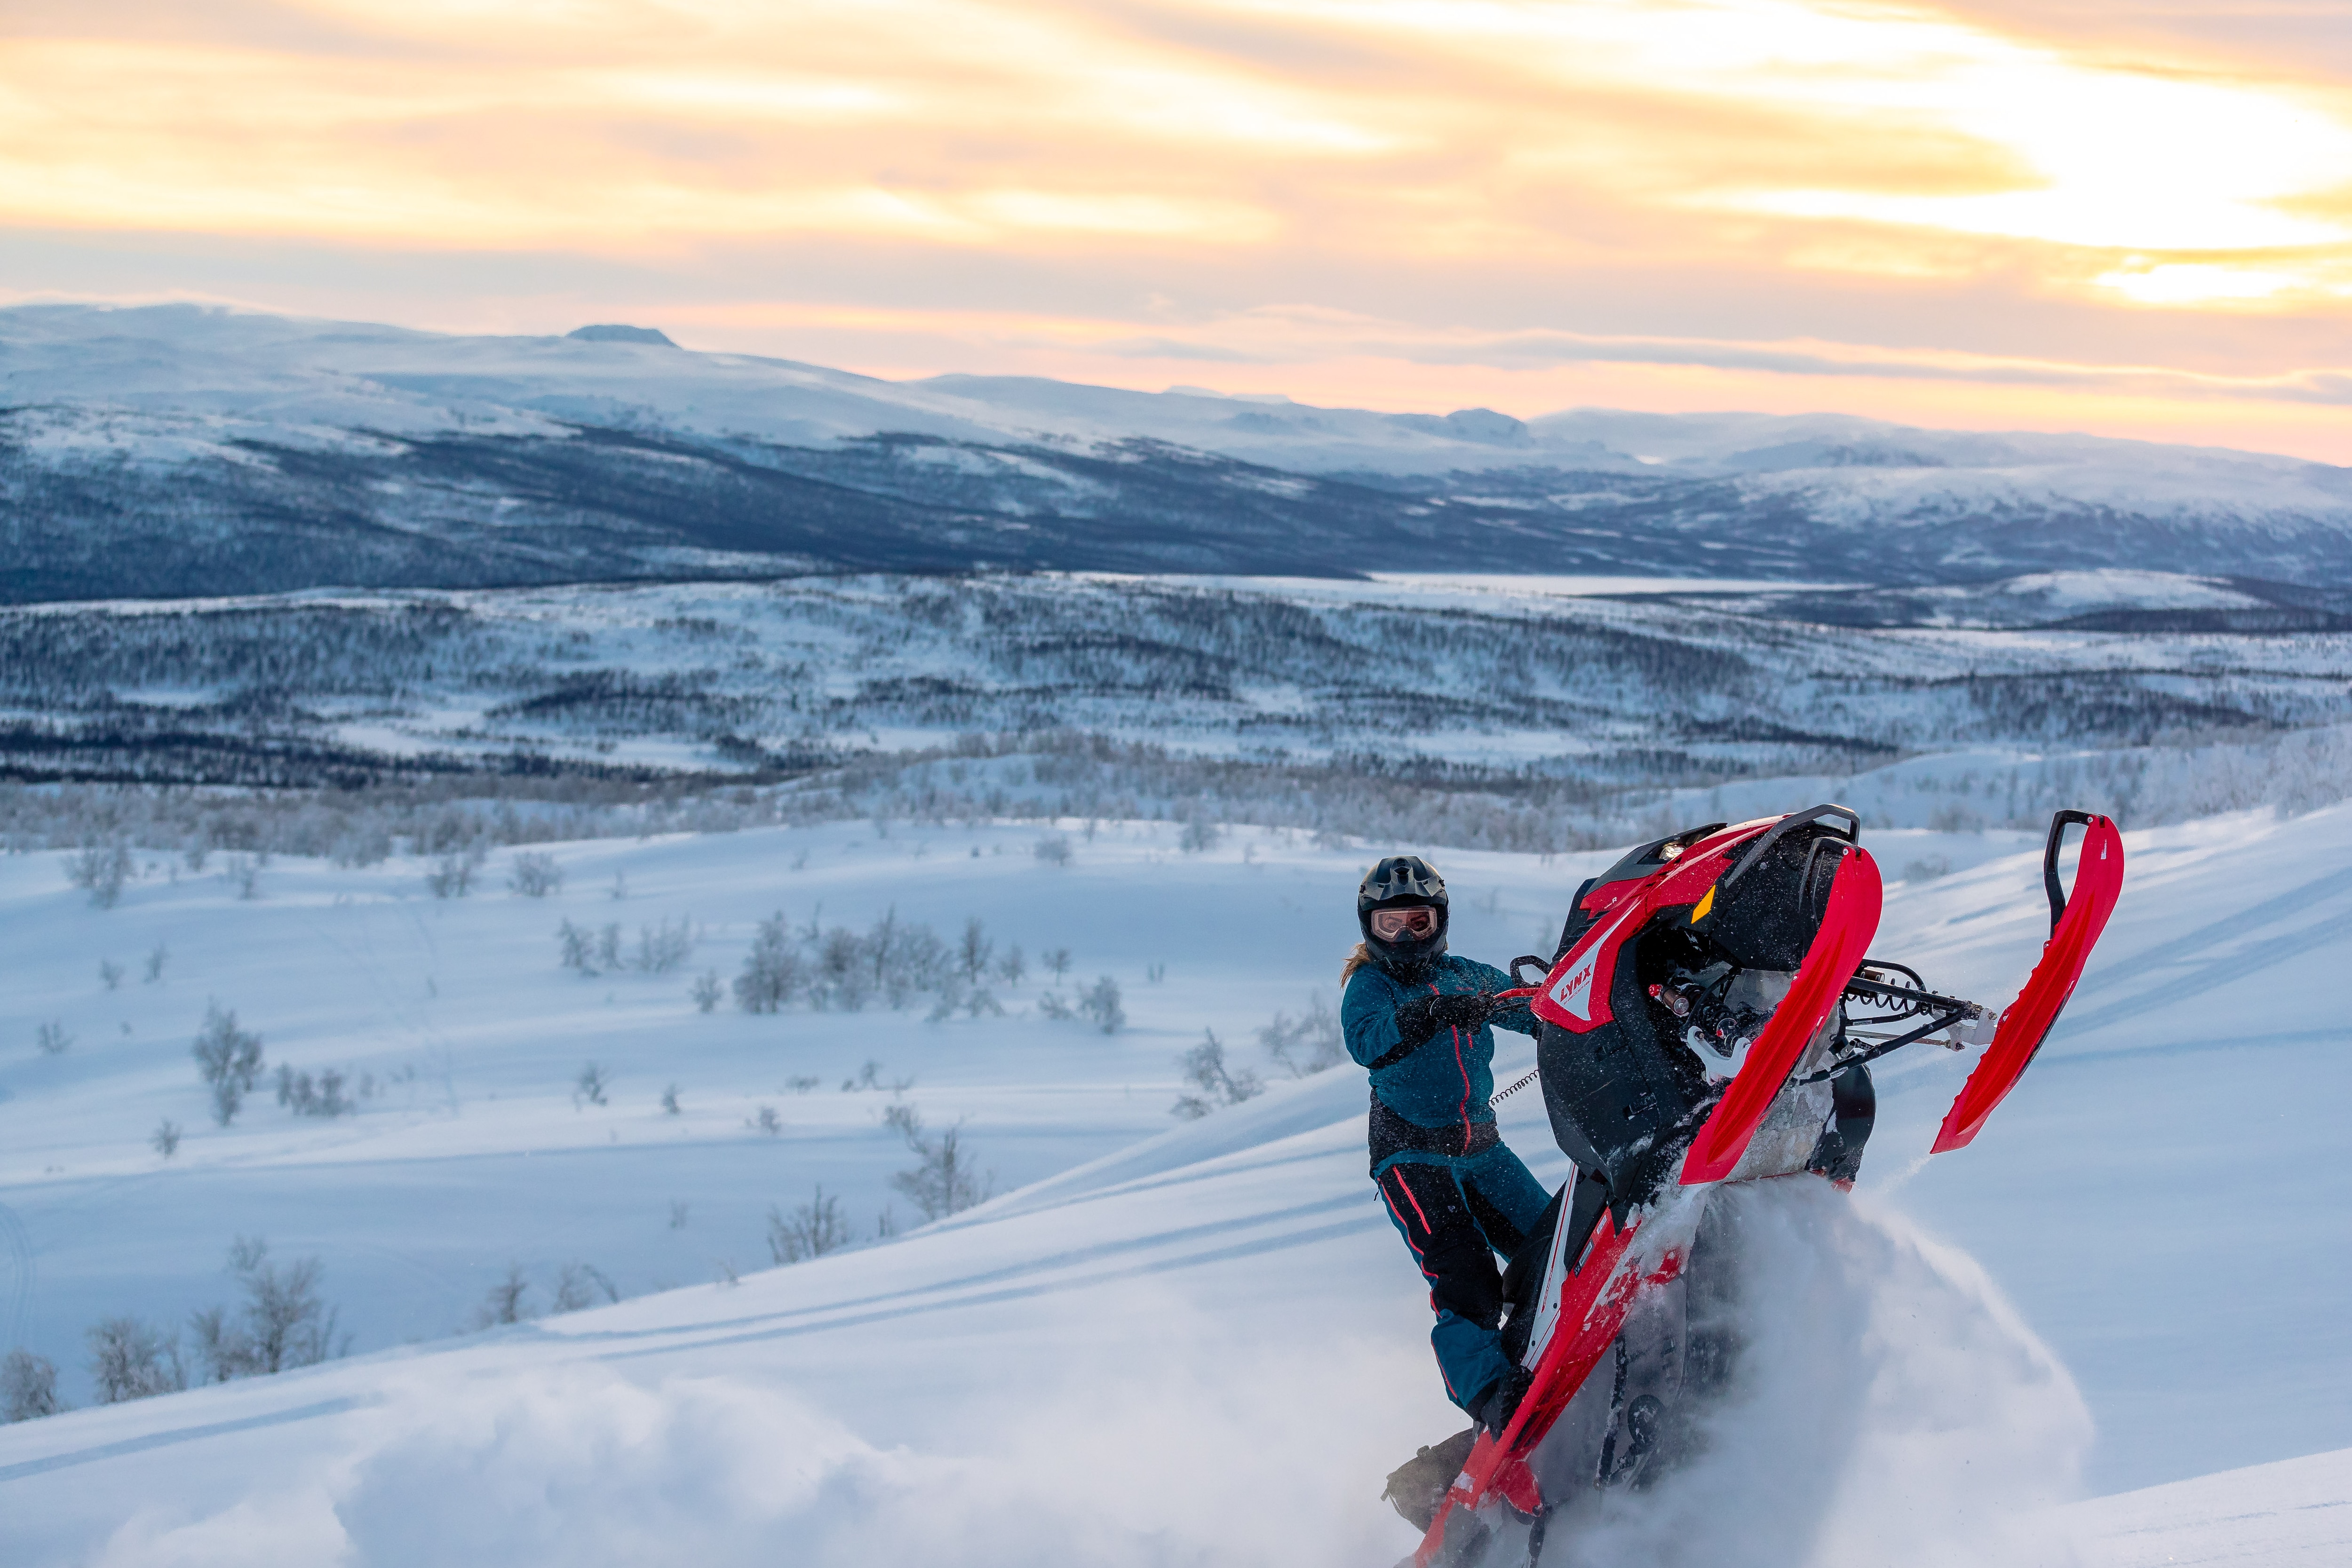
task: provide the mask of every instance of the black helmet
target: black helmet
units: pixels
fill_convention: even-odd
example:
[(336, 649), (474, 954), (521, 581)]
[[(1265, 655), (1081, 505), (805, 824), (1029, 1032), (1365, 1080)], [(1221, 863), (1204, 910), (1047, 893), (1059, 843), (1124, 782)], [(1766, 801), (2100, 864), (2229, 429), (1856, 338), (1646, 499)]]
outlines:
[[(1360, 885), (1358, 899), (1360, 930), (1372, 960), (1399, 978), (1412, 979), (1445, 951), (1449, 901), (1444, 881), (1433, 867), (1419, 856), (1384, 858), (1368, 871)], [(1373, 932), (1371, 916), (1375, 910), (1424, 908), (1435, 910), (1435, 928), (1424, 935), (1397, 940), (1384, 940)]]

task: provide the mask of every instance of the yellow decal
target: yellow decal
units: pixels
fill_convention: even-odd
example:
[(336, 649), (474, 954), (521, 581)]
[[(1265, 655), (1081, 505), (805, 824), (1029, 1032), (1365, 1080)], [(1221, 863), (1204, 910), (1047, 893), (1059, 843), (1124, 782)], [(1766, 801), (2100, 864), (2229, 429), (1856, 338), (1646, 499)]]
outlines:
[(1702, 920), (1710, 912), (1715, 900), (1716, 889), (1712, 886), (1696, 906), (1690, 917), (1690, 921), (1694, 924)]

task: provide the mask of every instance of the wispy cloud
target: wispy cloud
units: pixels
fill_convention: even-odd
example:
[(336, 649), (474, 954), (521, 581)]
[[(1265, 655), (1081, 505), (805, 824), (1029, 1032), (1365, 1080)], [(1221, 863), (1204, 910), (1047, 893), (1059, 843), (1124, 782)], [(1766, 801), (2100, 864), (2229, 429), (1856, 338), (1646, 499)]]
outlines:
[[(518, 300), (515, 267), (566, 273), (583, 258), (630, 269), (650, 308), (723, 331), (801, 312), (862, 366), (914, 369), (887, 323), (856, 347), (853, 316), (877, 311), (941, 346), (1045, 342), (1108, 375), (1161, 360), (1292, 367), (1339, 381), (1349, 355), (1398, 366), (1632, 364), (1848, 383), (1874, 378), (2151, 399), (2332, 403), (2352, 345), (2336, 321), (2352, 293), (2352, 55), (2215, 42), (2315, 26), (2295, 4), (2178, 9), (2126, 35), (2103, 8), (1940, 10), (1861, 0), (882, 0), (849, 6), (752, 0), (301, 0), (162, 10), (142, 0), (25, 0), (0, 26), (0, 227), (53, 238), (56, 256), (143, 250), (152, 289), (204, 246), (438, 257), (426, 302), (309, 266), (306, 302), (415, 320), (464, 316), (467, 261), (510, 313), (559, 317), (591, 304), (569, 286)], [(1853, 288), (1864, 316), (1845, 331), (1786, 319), (1784, 301)], [(2048, 321), (2062, 340), (2037, 348), (2010, 341), (2022, 321)], [(1294, 300), (1337, 313), (1308, 331)], [(68, 286), (66, 263), (19, 283)], [(937, 333), (955, 311), (992, 324)]]

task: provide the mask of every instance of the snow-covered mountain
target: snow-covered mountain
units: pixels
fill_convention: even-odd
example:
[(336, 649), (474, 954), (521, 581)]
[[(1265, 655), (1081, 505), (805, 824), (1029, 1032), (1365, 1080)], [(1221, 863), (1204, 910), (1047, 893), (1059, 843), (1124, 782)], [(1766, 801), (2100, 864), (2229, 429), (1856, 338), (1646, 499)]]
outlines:
[[(505, 890), (503, 853), (467, 898), (433, 898), (424, 863), (275, 862), (250, 900), (217, 870), (140, 880), (112, 910), (92, 910), (46, 856), (0, 862), (0, 924), (13, 976), (0, 1010), (0, 1332), (63, 1362), (76, 1411), (0, 1427), (0, 1562), (23, 1564), (641, 1568), (646, 1563), (1256, 1565), (1347, 1568), (1396, 1561), (1412, 1538), (1376, 1499), (1382, 1472), (1455, 1424), (1428, 1362), (1425, 1294), (1364, 1179), (1361, 1075), (1346, 1067), (1293, 1080), (1253, 1040), (1254, 1025), (1329, 990), (1362, 849), (1254, 831), (1187, 853), (1173, 825), (1108, 823), (1040, 858), (1041, 826), (847, 826), (546, 847), (566, 879), (540, 900)], [(2136, 1568), (2186, 1562), (2320, 1568), (2352, 1552), (2350, 1342), (2337, 1326), (2352, 1205), (2333, 1097), (2343, 1038), (2331, 967), (2352, 937), (2352, 808), (2281, 821), (2266, 812), (2130, 834), (2127, 895), (2048, 1049), (1970, 1149), (1927, 1160), (1932, 1129), (1971, 1063), (1924, 1047), (1890, 1060), (1862, 1188), (1851, 1202), (1808, 1180), (1748, 1194), (1796, 1271), (1755, 1320), (1777, 1376), (1731, 1417), (1716, 1492), (1667, 1561)], [(315, 1255), (361, 1343), (350, 1361), (104, 1407), (87, 1405), (80, 1331), (108, 1313), (171, 1325), (235, 1290), (220, 1262), (235, 1236), (264, 1234), (282, 1260)], [(991, 938), (1029, 944), (1029, 978), (992, 984), (1005, 1016), (888, 1008), (697, 1013), (688, 972), (734, 969), (779, 904), (795, 924), (986, 919)], [(2006, 1000), (2048, 931), (2031, 836), (1868, 831), (1884, 865), (1934, 852), (1951, 874), (1895, 886), (1877, 946), (1961, 994)], [(898, 1101), (949, 1125), (1016, 1191), (901, 1238), (771, 1269), (761, 1212), (825, 1184), (846, 1198), (863, 1244), (905, 1152), (879, 1112)], [(186, 1047), (210, 998), (235, 1006), (274, 1065), (344, 1068), (387, 1086), (342, 1117), (308, 1117), (259, 1093), (232, 1129), (214, 1128)], [(1448, 855), (1463, 950), (1499, 957), (1555, 927), (1559, 903), (1606, 856)], [(555, 924), (688, 918), (699, 932), (687, 969), (583, 975), (560, 965)], [(593, 1262), (626, 1299), (435, 1344), (518, 1267), (543, 1310), (565, 1263)], [(1210, 1029), (1275, 1083), (1263, 1095), (1179, 1125), (1174, 1058)], [(1129, 1021), (1116, 1036), (1043, 1013), (1041, 947), (1124, 984)], [(1530, 1095), (1504, 1101), (1505, 1132), (1547, 1178), (1562, 1171)], [(160, 1118), (188, 1129), (169, 1158), (148, 1142)], [(601, 1105), (575, 1077), (591, 1057), (610, 1075)], [(52, 1019), (76, 1037), (53, 1055), (29, 1042)], [(1506, 1036), (1505, 1081), (1531, 1051)]]
[(1524, 421), (1477, 408), (1442, 416), (1320, 407), (1190, 389), (1145, 394), (1031, 379), (952, 375), (898, 384), (775, 359), (685, 351), (650, 333), (487, 339), (203, 309), (43, 305), (0, 310), (0, 595), (11, 599), (268, 591), (318, 585), (474, 585), (854, 569), (953, 570), (977, 565), (1345, 575), (1370, 570), (1574, 571), (1934, 584), (2042, 570), (2129, 567), (2352, 585), (2352, 472), (2293, 458), (2075, 437), (1918, 431), (1843, 416), (1659, 416), (1580, 410)]

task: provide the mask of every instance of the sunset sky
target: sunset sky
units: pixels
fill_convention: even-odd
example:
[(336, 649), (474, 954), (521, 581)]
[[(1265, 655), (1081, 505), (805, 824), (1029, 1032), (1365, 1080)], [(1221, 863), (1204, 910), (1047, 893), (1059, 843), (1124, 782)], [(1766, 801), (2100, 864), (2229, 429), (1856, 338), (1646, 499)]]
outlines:
[(1176, 383), (1391, 409), (1835, 409), (1936, 426), (2085, 430), (2293, 452), (2352, 465), (2352, 0), (1987, 0), (1946, 9), (1824, 0), (7, 0), (0, 24), (0, 298), (194, 299), (455, 331), (560, 331), (593, 320), (658, 324), (688, 346), (776, 354), (896, 377), (954, 371), (1035, 374), (1154, 390)]

